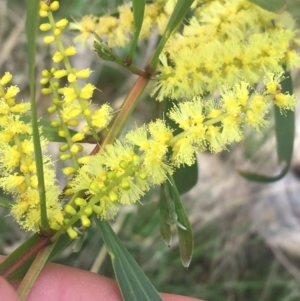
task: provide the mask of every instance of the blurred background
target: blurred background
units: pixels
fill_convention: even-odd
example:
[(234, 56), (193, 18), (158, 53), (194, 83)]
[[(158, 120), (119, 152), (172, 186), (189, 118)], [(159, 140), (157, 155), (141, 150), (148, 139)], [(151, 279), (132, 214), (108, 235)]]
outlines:
[[(178, 240), (175, 229), (172, 245), (169, 249), (161, 238), (159, 230), (159, 189), (151, 190), (137, 205), (124, 208), (112, 224), (120, 238), (159, 291), (188, 295), (211, 301), (285, 301), (300, 300), (300, 152), (300, 127), (298, 117), (296, 125), (294, 156), (291, 170), (285, 178), (273, 184), (261, 184), (249, 182), (238, 175), (237, 169), (249, 170), (271, 174), (278, 174), (273, 122), (261, 133), (247, 132), (245, 140), (238, 145), (232, 145), (228, 151), (217, 155), (208, 153), (198, 154), (199, 173), (197, 186), (181, 197), (190, 217), (195, 237), (195, 246), (193, 259), (188, 269), (182, 267), (178, 247)], [(14, 76), (13, 84), (18, 85), (21, 91), (18, 100), (28, 101), (29, 93), (27, 71), (25, 26), (25, 6), (23, 1), (11, 0), (0, 0), (0, 75), (9, 70)], [(71, 63), (78, 68), (90, 68), (94, 71), (91, 81), (101, 90), (95, 93), (94, 102), (100, 104), (108, 102), (117, 110), (135, 80), (135, 76), (111, 63), (101, 61), (91, 49), (76, 45), (79, 53)], [(75, 267), (93, 271), (109, 277), (113, 277), (112, 267), (96, 228), (92, 226), (85, 239), (82, 249), (79, 253), (74, 253), (71, 246), (55, 261)], [(117, 4), (123, 4), (123, 1), (103, 0), (63, 0), (56, 18), (66, 17), (70, 20), (80, 20), (82, 16), (91, 13), (99, 15), (115, 12)], [(8, 254), (32, 234), (21, 231), (16, 223), (8, 215), (10, 211), (0, 208), (0, 253)], [(133, 117), (124, 130), (125, 132), (154, 118), (157, 103), (146, 94), (133, 113)], [(38, 41), (37, 72), (50, 67), (54, 47), (43, 44), (41, 33)], [(135, 58), (136, 65), (142, 67), (148, 59), (157, 42), (158, 37), (154, 34), (148, 41), (141, 42)], [(38, 88), (39, 113), (43, 118), (51, 119), (46, 110), (49, 105), (49, 98), (41, 95)], [(300, 13), (300, 0), (289, 1), (288, 9), (293, 13), (299, 27)], [(72, 45), (75, 34), (65, 30), (64, 39), (66, 46)], [(293, 74), (295, 93), (299, 93), (299, 70), (295, 70)], [(58, 144), (53, 143), (50, 150), (55, 161), (58, 157)], [(126, 49), (117, 49), (120, 56), (126, 57)], [(58, 175), (62, 166), (59, 162), (57, 168)], [(94, 146), (86, 145), (87, 152)], [(63, 179), (59, 177), (60, 185), (64, 185)]]

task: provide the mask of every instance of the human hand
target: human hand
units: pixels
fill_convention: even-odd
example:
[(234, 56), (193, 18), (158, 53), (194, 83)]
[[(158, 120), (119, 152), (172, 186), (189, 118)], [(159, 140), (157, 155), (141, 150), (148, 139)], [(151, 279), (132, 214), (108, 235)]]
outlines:
[[(28, 296), (26, 300), (29, 301), (51, 301), (55, 300), (60, 301), (88, 301), (99, 300), (112, 301), (123, 301), (116, 282), (103, 276), (86, 271), (51, 263), (46, 266), (41, 273)], [(0, 277), (0, 301), (20, 301), (20, 300), (14, 289), (4, 278)], [(164, 301), (201, 301), (200, 299), (168, 294), (161, 294)]]

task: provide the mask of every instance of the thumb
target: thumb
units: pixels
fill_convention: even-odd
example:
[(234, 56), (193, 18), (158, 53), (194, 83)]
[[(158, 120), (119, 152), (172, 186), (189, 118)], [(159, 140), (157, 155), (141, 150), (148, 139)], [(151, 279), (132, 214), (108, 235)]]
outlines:
[(0, 300), (3, 301), (20, 301), (20, 300), (16, 292), (12, 286), (2, 277), (0, 277), (0, 289), (1, 295)]

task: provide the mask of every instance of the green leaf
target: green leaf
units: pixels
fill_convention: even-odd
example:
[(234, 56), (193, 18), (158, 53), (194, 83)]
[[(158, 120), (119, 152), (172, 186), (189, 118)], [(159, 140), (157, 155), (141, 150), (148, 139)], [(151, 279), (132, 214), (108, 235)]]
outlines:
[(46, 198), (44, 178), (43, 165), (43, 158), (41, 148), (41, 144), (39, 136), (38, 121), (36, 104), (35, 85), (35, 68), (36, 46), (36, 42), (38, 30), (39, 20), (39, 0), (26, 0), (26, 23), (27, 45), (28, 50), (27, 53), (28, 57), (29, 73), (30, 92), (31, 104), (31, 114), (32, 129), (34, 149), (36, 165), (38, 181), (38, 188), (40, 200), (41, 220), (41, 229), (48, 229), (48, 222), (46, 204)]
[[(64, 137), (60, 137), (58, 134), (58, 130), (52, 126), (51, 125), (51, 121), (48, 120), (43, 118), (39, 118), (38, 123), (39, 126), (42, 127), (42, 131), (43, 135), (48, 141), (57, 142), (66, 142), (66, 140)], [(23, 115), (20, 119), (27, 123), (31, 121), (31, 116), (25, 115)], [(76, 134), (78, 132), (77, 131), (70, 129), (69, 130), (72, 136)]]
[[(281, 114), (280, 109), (276, 106), (274, 106), (275, 116), (275, 130), (277, 146), (277, 151), (278, 163), (284, 162), (285, 166), (281, 172), (276, 176), (268, 176), (255, 173), (251, 173), (242, 171), (238, 171), (240, 175), (244, 177), (249, 180), (258, 182), (263, 183), (269, 183), (277, 181), (281, 179), (285, 176), (288, 171), (290, 167), (292, 158), (294, 141), (295, 123), (295, 112), (288, 110)], [(288, 92), (289, 94), (293, 94), (293, 88), (292, 83), (291, 76), (288, 72), (285, 76), (285, 80), (281, 84), (283, 93)]]
[(53, 248), (53, 245), (48, 245), (39, 251), (32, 264), (26, 274), (24, 278), (17, 289), (18, 296), (20, 297), (20, 300), (26, 300), (27, 296), (41, 272), (46, 263), (50, 253)]
[(264, 9), (275, 13), (279, 13), (283, 11), (287, 4), (287, 0), (247, 0), (259, 6)]
[(159, 57), (162, 52), (165, 45), (167, 41), (173, 32), (181, 23), (186, 14), (189, 10), (194, 1), (195, 0), (178, 0), (176, 4), (173, 12), (170, 18), (166, 28), (154, 53), (146, 69), (147, 69), (150, 74), (155, 70), (155, 68), (159, 61)]
[[(5, 262), (7, 262), (3, 268), (3, 272), (5, 270), (30, 249), (38, 242), (39, 238), (38, 234), (34, 234), (31, 238), (24, 243), (17, 249), (5, 259), (5, 261), (0, 264), (0, 274), (2, 273), (2, 269), (1, 265)], [(68, 235), (66, 234), (60, 236), (58, 240), (54, 243), (53, 248), (46, 262), (50, 262), (66, 248), (72, 241)], [(26, 261), (19, 267), (8, 276), (7, 279), (10, 282), (14, 282), (20, 280), (24, 277), (36, 257), (36, 253)]]
[(132, 2), (133, 10), (134, 28), (133, 37), (130, 48), (129, 53), (126, 59), (126, 63), (131, 64), (132, 60), (138, 41), (138, 40), (142, 26), (143, 23), (146, 0), (133, 0)]
[(10, 208), (12, 204), (11, 199), (8, 198), (3, 196), (0, 196), (0, 207), (9, 208)]
[(108, 223), (105, 221), (101, 221), (95, 217), (94, 219), (100, 231), (108, 252), (110, 256), (117, 281), (124, 301), (162, 301), (162, 299), (149, 280), (136, 262), (128, 251), (123, 245)]
[(38, 234), (36, 233), (32, 236), (22, 244), (7, 257), (6, 258), (3, 262), (0, 263), (0, 274), (1, 274), (11, 267), (16, 261), (26, 253), (38, 242), (40, 238)]
[(191, 261), (193, 253), (194, 241), (193, 233), (191, 225), (185, 209), (182, 203), (174, 180), (172, 176), (169, 176), (169, 187), (172, 193), (173, 198), (176, 212), (178, 217), (177, 227), (179, 239), (179, 244), (181, 260), (184, 267), (188, 267)]
[(174, 206), (172, 202), (173, 207), (170, 208), (170, 202), (171, 202), (167, 184), (165, 183), (161, 185), (160, 206), (160, 219), (159, 217), (160, 232), (163, 239), (168, 246), (169, 247), (171, 246), (172, 238), (171, 224), (169, 222), (170, 217), (174, 216), (174, 214), (176, 214)]
[(183, 166), (177, 169), (176, 170), (173, 175), (174, 180), (176, 184), (177, 189), (180, 195), (184, 193), (189, 191), (191, 189), (197, 184), (198, 178), (198, 168), (197, 161), (196, 159), (196, 163), (191, 166)]

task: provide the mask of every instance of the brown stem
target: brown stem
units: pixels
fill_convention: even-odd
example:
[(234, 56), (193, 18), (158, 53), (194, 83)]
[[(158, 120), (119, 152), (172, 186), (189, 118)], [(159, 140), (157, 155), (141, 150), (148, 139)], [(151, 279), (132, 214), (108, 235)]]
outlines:
[[(116, 137), (118, 137), (126, 122), (136, 105), (139, 99), (147, 85), (149, 81), (149, 78), (139, 77), (135, 83), (131, 90), (125, 99), (118, 114), (117, 114), (112, 123), (102, 136), (102, 140), (101, 147), (105, 146), (104, 145), (113, 143)], [(91, 153), (92, 156), (99, 152), (100, 148), (100, 144), (97, 144)]]
[(16, 270), (23, 264), (44, 247), (52, 243), (49, 237), (44, 236), (40, 238), (40, 239), (29, 251), (22, 256), (15, 262), (4, 271), (1, 275), (6, 278), (8, 276)]

